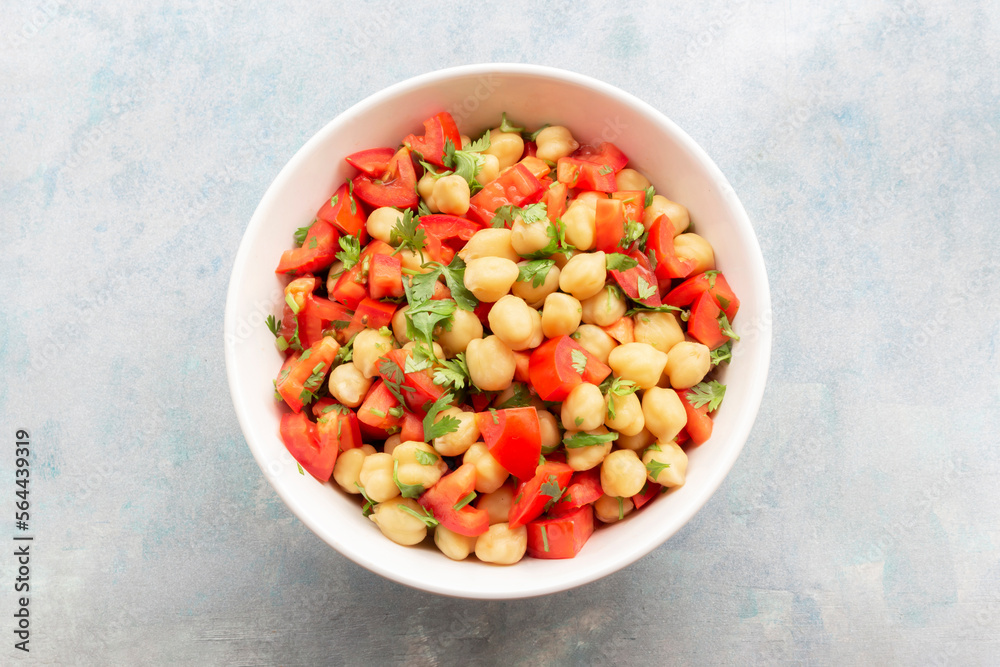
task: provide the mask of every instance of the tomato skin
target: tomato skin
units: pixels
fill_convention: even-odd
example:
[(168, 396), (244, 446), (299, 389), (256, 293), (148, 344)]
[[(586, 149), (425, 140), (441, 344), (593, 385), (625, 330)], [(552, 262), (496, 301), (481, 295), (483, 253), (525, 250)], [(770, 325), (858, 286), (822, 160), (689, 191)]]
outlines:
[(616, 177), (614, 171), (600, 173), (605, 168), (588, 161), (573, 157), (562, 157), (557, 162), (557, 180), (571, 188), (609, 193), (617, 190)]
[(358, 262), (339, 277), (330, 293), (330, 297), (334, 300), (345, 305), (352, 310), (356, 310), (368, 294), (366, 287), (372, 257), (377, 254), (392, 254), (394, 248), (379, 240), (373, 238), (364, 248), (360, 255)]
[(369, 293), (373, 299), (381, 299), (389, 297), (396, 298), (403, 296), (404, 292), (402, 279), (401, 264), (399, 257), (381, 254), (376, 254), (372, 258), (369, 274)]
[(327, 222), (318, 218), (310, 227), (303, 243), (302, 247), (284, 251), (275, 272), (280, 274), (299, 275), (319, 271), (333, 264), (336, 258), (336, 254), (339, 250), (338, 240), (340, 236), (340, 232)]
[(453, 472), (443, 477), (433, 486), (422, 494), (418, 500), (419, 504), (432, 513), (442, 526), (458, 534), (468, 536), (478, 536), (489, 530), (489, 517), (487, 511), (468, 504), (457, 510), (453, 507), (473, 491), (476, 479), (476, 469), (474, 464), (468, 463), (461, 466)]
[(656, 276), (662, 280), (687, 277), (697, 264), (694, 259), (681, 259), (677, 257), (674, 245), (674, 229), (673, 224), (666, 215), (659, 215), (649, 228), (647, 248), (652, 250), (657, 261), (655, 271)]
[(729, 338), (722, 333), (718, 318), (721, 311), (712, 295), (707, 291), (701, 294), (695, 301), (691, 309), (687, 329), (688, 334), (703, 344), (714, 350), (724, 344)]
[(457, 238), (467, 241), (478, 231), (484, 229), (482, 225), (462, 217), (445, 214), (433, 214), (420, 217), (418, 227), (424, 230), (427, 235), (432, 235), (443, 241), (449, 239)]
[(387, 379), (409, 389), (400, 389), (408, 409), (420, 416), (424, 415), (429, 403), (433, 403), (446, 392), (443, 388), (433, 382), (433, 377), (430, 370), (425, 370), (405, 373), (406, 352), (400, 349), (394, 349), (382, 356), (392, 364), (379, 365), (379, 373), (383, 380)]
[(462, 148), (461, 137), (453, 117), (447, 112), (441, 112), (423, 122), (425, 133), (421, 138), (412, 133), (403, 140), (404, 145), (421, 154), (424, 160), (429, 163), (444, 168), (445, 143), (450, 140), (456, 151)]
[(604, 493), (600, 481), (600, 466), (588, 470), (574, 473), (562, 498), (549, 511), (548, 515), (552, 517), (564, 516), (583, 506), (591, 504), (601, 497)]
[(628, 162), (627, 156), (611, 142), (603, 142), (598, 146), (583, 145), (573, 153), (572, 157), (593, 163), (600, 166), (608, 166), (616, 173), (625, 167)]
[[(594, 384), (599, 384), (611, 373), (611, 369), (600, 361), (571, 338), (565, 335), (550, 339), (538, 347), (532, 352), (529, 362), (529, 378), (532, 386), (541, 399), (547, 401), (562, 401), (575, 386), (585, 381)], [(588, 358), (582, 377), (573, 367), (572, 353), (573, 349), (582, 353)]]
[[(641, 252), (633, 251), (627, 255), (637, 261), (637, 265), (624, 271), (616, 270), (608, 271), (627, 296), (633, 300), (651, 307), (662, 306), (659, 294), (659, 282), (656, 275), (649, 268), (648, 260)], [(652, 288), (653, 292), (645, 298), (640, 298), (640, 278), (646, 291)]]
[[(663, 302), (671, 306), (681, 307), (691, 305), (703, 292), (710, 291), (720, 309), (724, 301), (727, 307), (723, 309), (731, 323), (734, 319), (741, 303), (721, 272), (718, 272), (712, 281), (704, 272), (688, 279), (673, 289), (664, 297)], [(714, 287), (710, 285), (714, 281)]]
[(585, 505), (563, 516), (533, 521), (527, 524), (527, 554), (535, 558), (544, 559), (563, 559), (572, 558), (577, 555), (594, 531), (594, 518), (592, 505)]
[(396, 151), (394, 148), (375, 148), (359, 151), (348, 156), (344, 159), (352, 166), (371, 177), (379, 177), (385, 172), (391, 159)]
[(621, 344), (625, 344), (635, 342), (634, 329), (634, 320), (628, 316), (624, 316), (610, 325), (605, 326), (601, 328)]
[(541, 453), (541, 438), (537, 410), (533, 407), (519, 407), (476, 413), (476, 423), (491, 454), (506, 470), (520, 479), (529, 479), (534, 475)]
[(525, 383), (530, 383), (530, 354), (525, 351), (513, 351), (516, 365), (515, 370), (514, 381)]
[(424, 434), (422, 418), (408, 410), (404, 411), (403, 421), (400, 433), (401, 442), (412, 441), (424, 442)]
[(419, 203), (419, 197), (415, 189), (417, 180), (408, 148), (404, 147), (398, 150), (391, 159), (385, 172), (377, 179), (363, 173), (355, 177), (352, 182), (355, 194), (366, 203), (374, 207), (392, 206), (403, 209), (416, 207)]
[[(310, 294), (306, 298), (305, 304), (298, 314), (298, 321), (300, 341), (303, 347), (310, 347), (322, 338), (325, 331), (335, 322), (339, 323), (350, 322), (354, 315), (346, 306), (327, 299)], [(344, 327), (337, 323), (334, 330), (339, 334)], [(340, 325), (340, 329), (335, 328)], [(339, 340), (337, 342), (347, 342)]]
[[(542, 179), (548, 176), (551, 172), (551, 168), (544, 160), (540, 159), (533, 155), (529, 155), (522, 158), (518, 163), (525, 168), (538, 179)], [(549, 185), (546, 182), (546, 187)]]
[(625, 215), (623, 203), (616, 199), (601, 198), (596, 201), (596, 214), (595, 223), (596, 227), (595, 244), (597, 250), (607, 253), (616, 253), (622, 251), (620, 244), (625, 234)]
[(339, 451), (338, 447), (327, 439), (321, 441), (316, 423), (310, 421), (306, 413), (283, 413), (280, 423), (280, 434), (285, 447), (300, 465), (320, 482), (325, 482), (330, 479)]
[(626, 191), (620, 190), (611, 194), (612, 199), (618, 200), (622, 201), (625, 219), (635, 221), (641, 222), (644, 215), (645, 191)]
[(367, 233), (365, 213), (358, 204), (346, 183), (338, 188), (333, 196), (322, 205), (316, 215), (317, 220), (326, 222), (344, 234), (358, 236), (360, 242), (363, 246), (367, 239)]
[(494, 216), (497, 209), (505, 205), (513, 205), (520, 206), (543, 189), (538, 179), (525, 165), (519, 163), (504, 172), (471, 198), (468, 215), (484, 224), (488, 225)]
[(566, 488), (574, 472), (570, 466), (564, 463), (552, 461), (537, 466), (534, 476), (527, 478), (518, 485), (514, 500), (509, 513), (509, 527), (514, 528), (524, 525), (538, 517), (544, 510), (545, 505), (550, 501), (551, 497), (542, 493), (542, 486), (548, 482), (557, 483), (560, 489)]
[(560, 219), (567, 209), (567, 204), (568, 186), (564, 183), (555, 181), (546, 189), (543, 200), (546, 205), (547, 216), (554, 225)]
[(694, 407), (687, 397), (688, 390), (675, 390), (682, 403), (686, 413), (687, 418), (687, 422), (684, 428), (692, 443), (696, 445), (701, 445), (709, 439), (712, 433), (713, 427), (713, 420), (708, 414), (708, 406), (707, 404), (699, 408)]
[(661, 489), (661, 485), (647, 481), (645, 490), (636, 495), (631, 498), (633, 502), (635, 509), (639, 509), (659, 495)]
[(331, 337), (323, 337), (300, 355), (295, 358), (295, 362), (285, 369), (289, 372), (282, 377), (280, 373), (276, 385), (276, 390), (295, 413), (300, 413), (305, 400), (309, 398), (304, 386), (306, 382), (313, 373), (313, 369), (320, 365), (324, 367), (318, 372), (325, 377), (341, 346)]
[(390, 414), (390, 410), (399, 406), (399, 402), (386, 386), (383, 380), (379, 379), (373, 385), (366, 396), (362, 404), (357, 411), (358, 420), (363, 424), (388, 433), (398, 432), (402, 425), (403, 417), (397, 417)]

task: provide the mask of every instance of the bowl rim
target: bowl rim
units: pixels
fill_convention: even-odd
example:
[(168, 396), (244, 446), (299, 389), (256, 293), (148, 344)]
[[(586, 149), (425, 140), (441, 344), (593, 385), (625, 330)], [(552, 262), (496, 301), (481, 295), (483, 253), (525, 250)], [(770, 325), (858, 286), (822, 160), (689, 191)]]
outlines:
[(745, 241), (761, 313), (770, 317), (771, 305), (769, 282), (759, 242), (745, 209), (726, 178), (710, 156), (681, 128), (658, 109), (631, 94), (603, 81), (572, 71), (548, 66), (516, 63), (478, 63), (436, 70), (409, 78), (382, 89), (353, 104), (329, 121), (295, 152), (268, 187), (244, 230), (229, 279), (224, 316), (223, 337), (227, 378), (231, 398), (241, 430), (254, 458), (268, 482), (285, 504), (314, 534), (353, 562), (388, 579), (415, 589), (448, 596), (476, 599), (521, 599), (555, 593), (590, 583), (635, 563), (666, 542), (706, 505), (727, 476), (746, 443), (760, 408), (768, 375), (772, 343), (772, 331), (769, 325), (757, 330), (759, 337), (753, 360), (760, 372), (751, 380), (739, 419), (728, 439), (739, 440), (738, 446), (729, 448), (725, 457), (716, 460), (715, 473), (699, 489), (695, 499), (673, 516), (673, 528), (660, 540), (622, 551), (618, 557), (609, 559), (572, 577), (552, 581), (534, 580), (529, 585), (500, 592), (463, 590), (449, 585), (447, 581), (429, 581), (410, 576), (405, 570), (390, 570), (379, 563), (365, 560), (361, 552), (325, 538), (329, 531), (311, 518), (315, 514), (287, 487), (276, 484), (268, 477), (263, 448), (257, 445), (257, 436), (249, 427), (248, 408), (236, 398), (243, 393), (236, 380), (236, 346), (238, 275), (243, 272), (251, 254), (250, 239), (263, 224), (265, 203), (283, 189), (314, 149), (342, 126), (350, 124), (356, 117), (400, 94), (457, 77), (496, 75), (523, 75), (553, 79), (592, 90), (633, 108), (663, 124), (681, 147), (700, 163), (712, 180), (722, 188), (720, 193), (735, 214), (731, 223), (740, 229)]

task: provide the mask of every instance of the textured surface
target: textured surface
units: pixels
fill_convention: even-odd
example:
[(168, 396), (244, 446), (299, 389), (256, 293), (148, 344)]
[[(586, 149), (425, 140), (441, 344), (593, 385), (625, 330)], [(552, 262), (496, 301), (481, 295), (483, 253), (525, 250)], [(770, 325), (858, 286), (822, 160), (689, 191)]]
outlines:
[[(812, 9), (797, 3), (710, 0), (704, 3), (507, 3), (501, 12), (482, 5), (356, 2), (336, 11), (315, 3), (233, 2), (82, 6), (49, 0), (6, 5), (0, 39), (0, 249), (0, 413), (4, 442), (0, 479), (11, 485), (15, 428), (30, 429), (33, 443), (32, 658), (52, 663), (227, 662), (246, 664), (497, 661), (515, 664), (694, 662), (857, 664), (995, 664), (1000, 651), (1000, 380), (998, 271), (1000, 183), (1000, 10), (995, 3), (849, 2)], [(311, 134), (349, 105), (384, 86), (432, 69), (483, 60), (536, 62), (581, 71), (630, 91), (665, 112), (700, 142), (729, 177), (756, 226), (773, 284), (774, 352), (769, 385), (755, 430), (726, 483), (686, 529), (628, 570), (578, 590), (528, 602), (480, 603), (439, 598), (391, 584), (341, 558), (292, 517), (265, 481), (243, 441), (226, 389), (220, 326), (230, 266), (247, 220), (278, 169)], [(2, 660), (10, 660), (13, 558), (0, 555)]]

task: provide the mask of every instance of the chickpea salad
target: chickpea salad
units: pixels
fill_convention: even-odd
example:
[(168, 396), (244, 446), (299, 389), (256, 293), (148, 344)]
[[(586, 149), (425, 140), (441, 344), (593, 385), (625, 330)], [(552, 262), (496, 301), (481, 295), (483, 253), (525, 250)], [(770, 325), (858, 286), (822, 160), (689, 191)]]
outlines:
[(433, 542), (447, 558), (509, 565), (528, 557), (574, 558), (599, 525), (615, 523), (685, 481), (688, 448), (707, 442), (726, 387), (713, 377), (719, 364), (729, 363), (739, 300), (716, 265), (712, 245), (690, 230), (689, 210), (659, 194), (614, 144), (580, 145), (568, 128), (551, 124), (530, 131), (503, 117), (476, 139), (461, 134), (451, 114), (441, 112), (423, 122), (423, 134), (406, 136), (399, 147), (365, 149), (344, 158), (358, 172), (325, 200), (311, 223), (295, 231), (295, 247), (284, 252), (275, 272), (288, 278), (282, 315), (266, 322), (285, 360), (274, 382), (275, 398), (288, 406), (280, 422), (280, 437), (304, 473), (358, 497), (360, 508), (387, 538), (405, 546), (422, 543), (433, 530)]

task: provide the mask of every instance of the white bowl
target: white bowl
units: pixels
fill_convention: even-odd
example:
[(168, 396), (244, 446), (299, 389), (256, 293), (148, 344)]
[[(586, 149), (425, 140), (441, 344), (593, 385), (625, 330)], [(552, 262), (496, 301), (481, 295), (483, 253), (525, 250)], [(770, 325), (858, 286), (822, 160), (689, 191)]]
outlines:
[[(753, 229), (735, 193), (716, 165), (686, 133), (651, 106), (612, 86), (576, 73), (545, 67), (513, 64), (489, 64), (458, 67), (425, 74), (392, 86), (361, 101), (327, 124), (294, 155), (265, 193), (247, 228), (234, 264), (225, 313), (225, 349), (229, 385), (239, 422), (253, 455), (280, 497), (311, 530), (349, 559), (396, 582), (435, 593), (472, 598), (495, 599), (528, 597), (561, 591), (596, 580), (629, 565), (665, 542), (705, 504), (729, 471), (747, 439), (762, 399), (770, 353), (770, 299), (763, 259)], [(443, 109), (451, 112), (463, 133), (474, 135), (495, 124), (504, 110), (512, 120), (535, 128), (546, 122), (566, 125), (583, 144), (612, 140), (653, 183), (658, 192), (689, 207), (694, 228), (714, 245), (717, 262), (743, 304), (733, 326), (743, 339), (735, 345), (733, 362), (724, 371), (728, 394), (715, 419), (714, 434), (707, 443), (690, 451), (687, 483), (616, 525), (597, 531), (576, 558), (568, 560), (525, 559), (510, 567), (491, 566), (473, 559), (454, 563), (433, 548), (407, 548), (388, 541), (360, 510), (358, 500), (301, 472), (280, 441), (278, 426), (283, 407), (273, 399), (272, 381), (283, 361), (263, 320), (281, 309), (283, 281), (273, 272), (295, 229), (311, 220), (322, 202), (354, 171), (342, 158), (365, 147), (394, 146), (409, 132), (420, 132), (422, 120)]]

